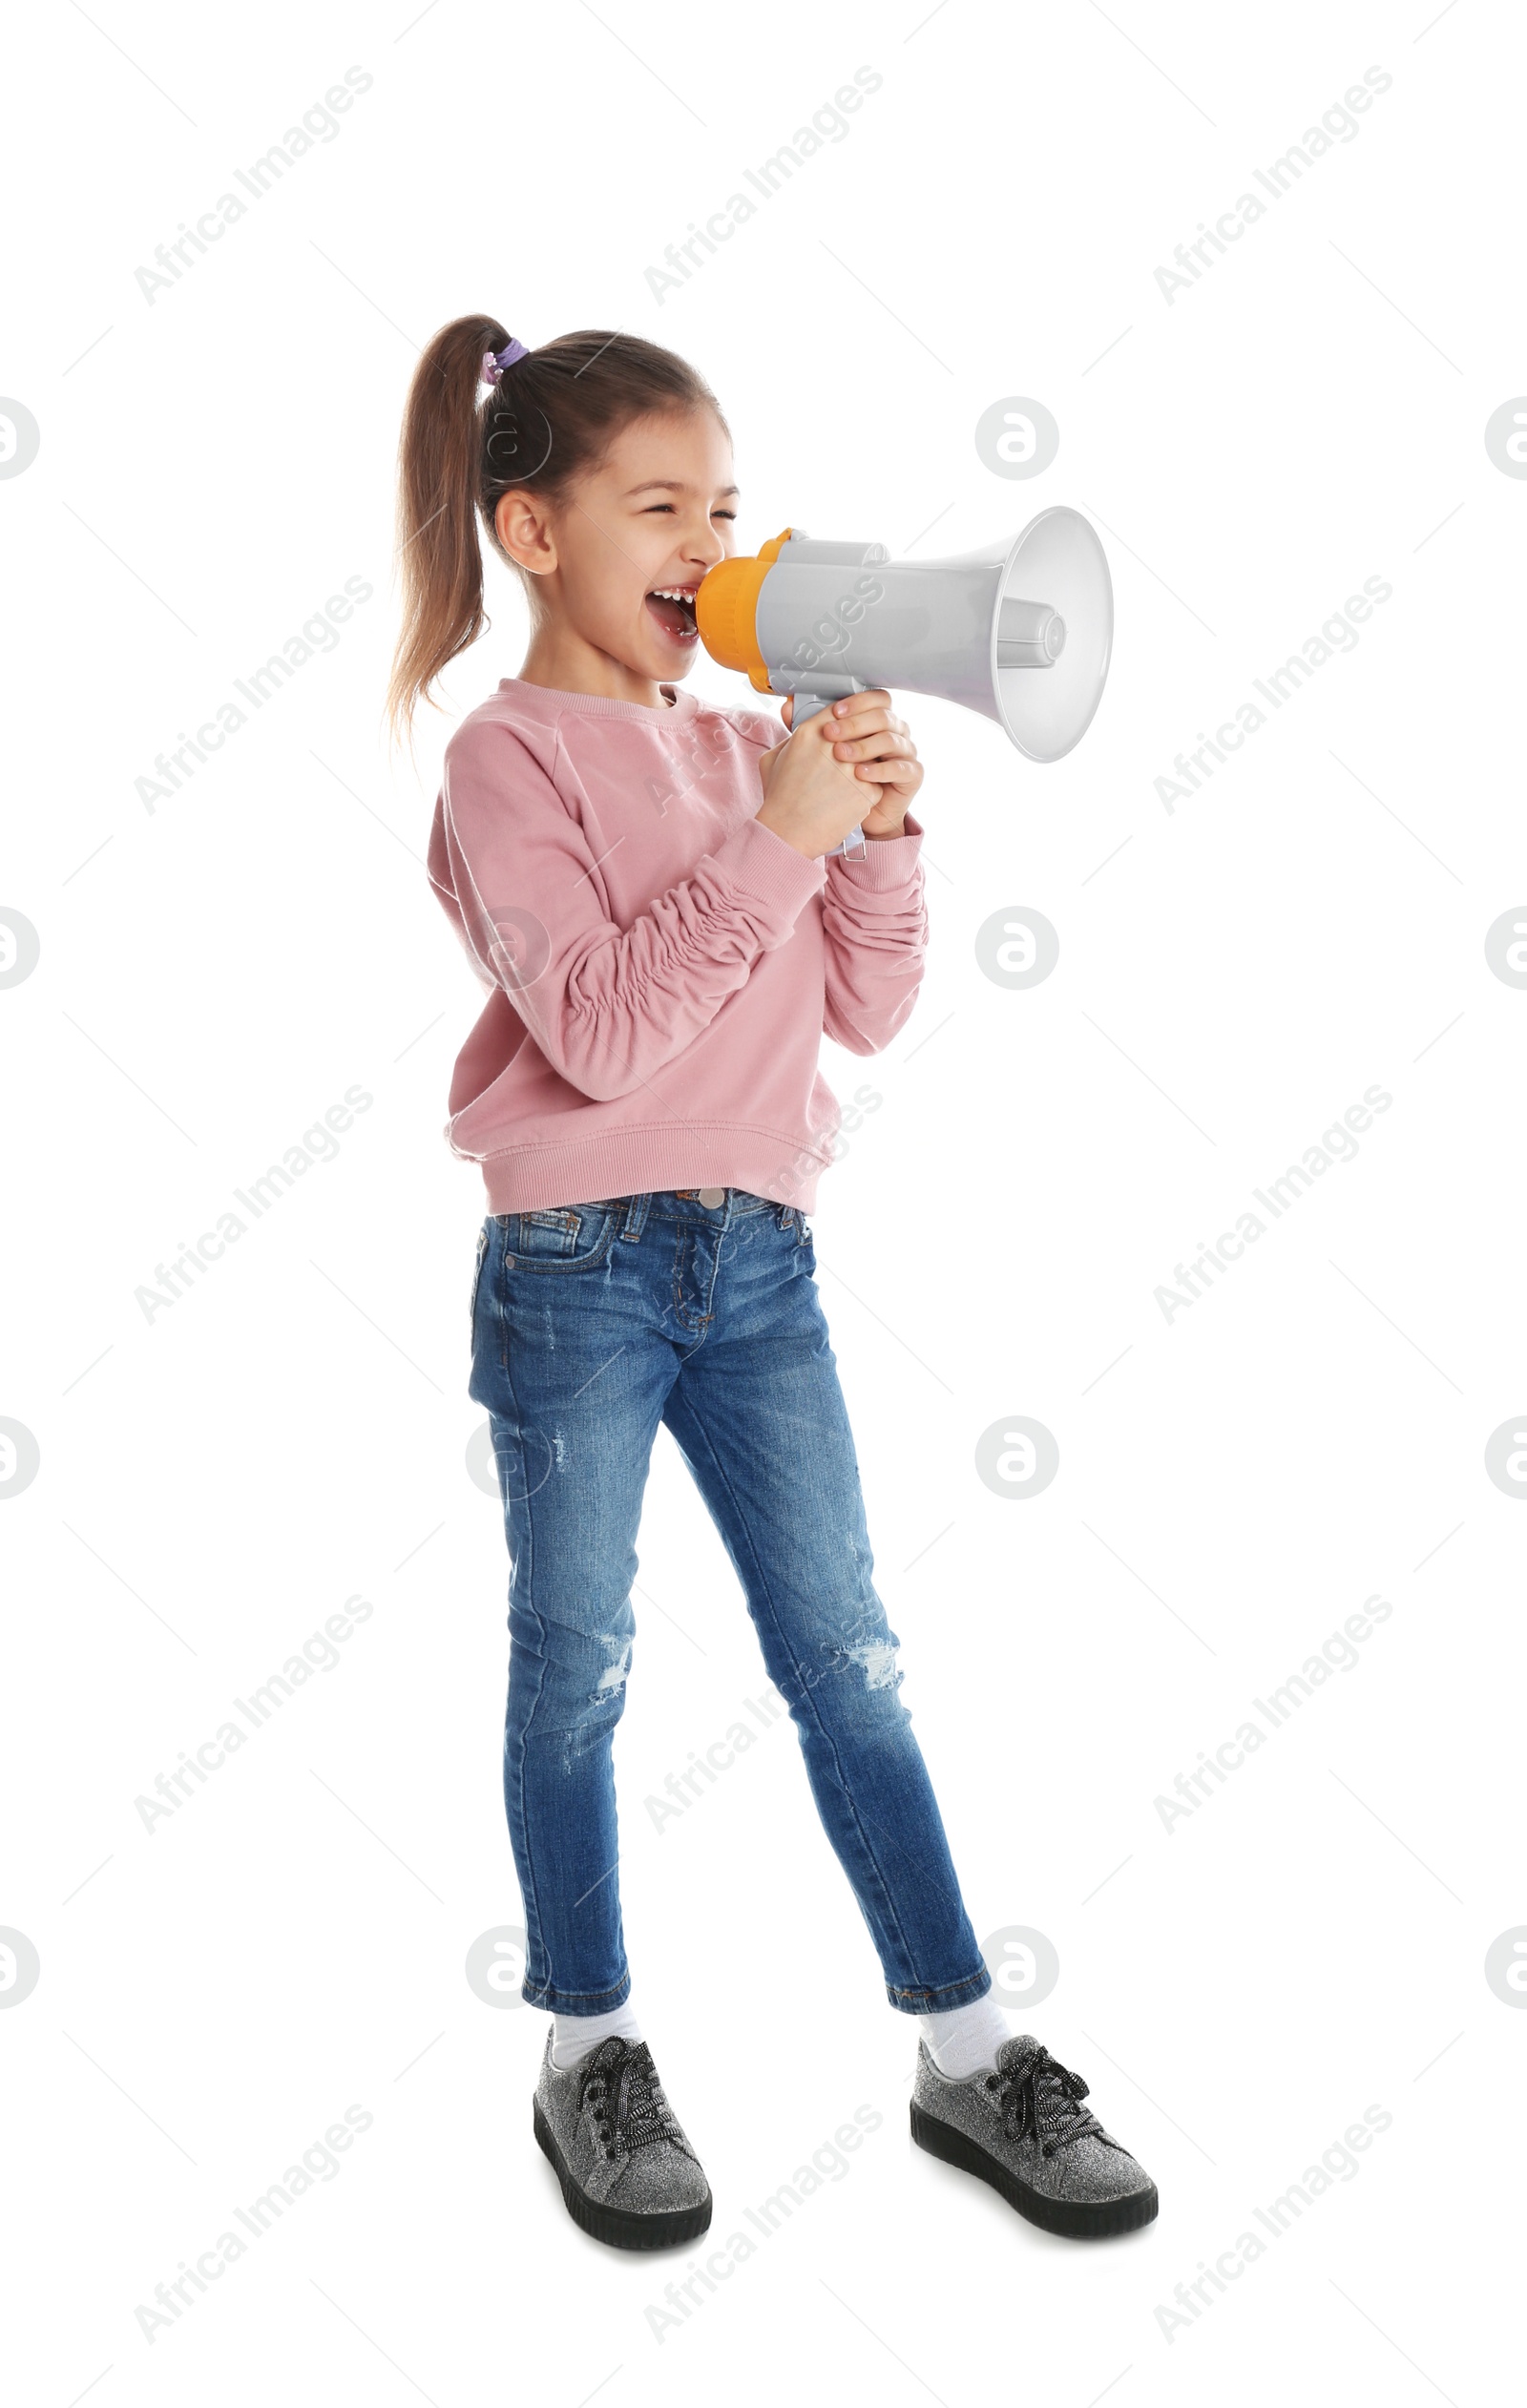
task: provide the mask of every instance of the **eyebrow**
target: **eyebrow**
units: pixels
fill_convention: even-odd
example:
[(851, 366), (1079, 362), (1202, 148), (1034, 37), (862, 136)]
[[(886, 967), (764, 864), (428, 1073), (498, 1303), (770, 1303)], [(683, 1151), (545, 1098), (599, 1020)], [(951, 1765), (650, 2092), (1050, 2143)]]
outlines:
[[(627, 491), (622, 498), (631, 498), (641, 492), (649, 490), (664, 490), (676, 492), (685, 492), (690, 490), (683, 480), (662, 479), (647, 481)], [(718, 490), (722, 497), (736, 495), (741, 492), (736, 483)]]

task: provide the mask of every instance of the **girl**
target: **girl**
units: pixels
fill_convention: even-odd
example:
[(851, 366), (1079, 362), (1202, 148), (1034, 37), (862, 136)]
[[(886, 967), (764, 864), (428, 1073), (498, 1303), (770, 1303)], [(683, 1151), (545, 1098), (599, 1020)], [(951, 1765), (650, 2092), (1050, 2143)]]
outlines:
[(1031, 2219), (1078, 2236), (1130, 2229), (1157, 2211), (1151, 2180), (1079, 2103), (1087, 2086), (1001, 2015), (962, 1898), (872, 1573), (856, 1455), (819, 1297), (807, 1219), (840, 1117), (816, 1063), (823, 1033), (859, 1056), (883, 1050), (912, 1012), (927, 946), (915, 745), (884, 691), (861, 693), (783, 731), (759, 712), (701, 704), (680, 685), (696, 659), (695, 592), (732, 545), (737, 492), (726, 423), (702, 379), (675, 354), (626, 333), (577, 331), (529, 350), (493, 321), (467, 316), (443, 327), (419, 360), (402, 430), (398, 535), (405, 618), (388, 701), (394, 729), (487, 623), (475, 517), (526, 593), (533, 631), (523, 665), (465, 718), (447, 744), (429, 872), (487, 996), (449, 1091), (450, 1146), (481, 1166), (488, 1199), (472, 1286), (471, 1396), (489, 1411), (511, 1559), (504, 1794), (528, 1941), (523, 1999), (552, 2012), (533, 2119), (574, 2219), (603, 2242), (640, 2250), (691, 2239), (709, 2226), (712, 2194), (635, 2018), (619, 1906), (612, 1739), (631, 1665), (636, 1531), (658, 1423), (670, 1429), (734, 1563), (770, 1675), (790, 1708), (819, 1814), (872, 1936), (890, 2002), (920, 2027), (911, 2128), (922, 2145), (992, 2183)]

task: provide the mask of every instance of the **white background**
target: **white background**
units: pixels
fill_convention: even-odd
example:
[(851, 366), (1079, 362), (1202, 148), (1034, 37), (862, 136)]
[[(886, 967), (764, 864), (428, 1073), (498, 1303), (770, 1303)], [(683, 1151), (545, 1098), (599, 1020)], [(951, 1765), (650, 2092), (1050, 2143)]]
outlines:
[[(1524, 485), (1486, 456), (1485, 421), (1526, 386), (1520, 276), (1522, 26), (1506, 6), (975, 7), (656, 12), (628, 6), (204, 9), (98, 4), (36, 12), (11, 37), (5, 146), (10, 294), (1, 387), (38, 422), (35, 463), (3, 484), (10, 831), (0, 905), (38, 931), (37, 968), (3, 991), (10, 1213), (0, 1414), (36, 1439), (37, 1476), (5, 1499), (4, 1923), (37, 1949), (41, 1979), (0, 2022), (7, 2092), (4, 2243), (17, 2400), (653, 2401), (684, 2396), (1072, 2403), (1503, 2397), (1526, 2020), (1486, 1984), (1486, 1948), (1527, 1919), (1521, 1858), (1521, 1515), (1484, 1469), (1487, 1439), (1522, 1407), (1521, 990), (1491, 973), (1484, 932), (1525, 894), (1518, 746)], [(472, 1941), (520, 1918), (499, 1789), (507, 1563), (497, 1498), (471, 1478), (466, 1311), (481, 1183), (443, 1141), (449, 1069), (481, 999), (422, 867), (445, 737), (523, 654), (517, 595), (492, 565), (492, 633), (452, 667), (412, 767), (383, 745), (395, 440), (416, 346), (469, 308), (534, 344), (579, 325), (639, 330), (694, 360), (733, 423), (746, 552), (783, 526), (952, 555), (1066, 501), (1100, 528), (1118, 594), (1116, 666), (1094, 729), (1062, 764), (1034, 768), (986, 721), (916, 697), (932, 953), (912, 1021), (873, 1062), (824, 1049), (831, 1083), (880, 1098), (821, 1185), (819, 1279), (856, 1432), (880, 1585), (977, 1933), (1034, 1926), (1059, 1953), (1054, 1994), (1013, 2014), (1072, 2065), (1161, 2189), (1152, 2228), (1096, 2249), (1050, 2239), (908, 2140), (911, 2051), (783, 1723), (675, 1825), (642, 1806), (764, 1683), (736, 1581), (664, 1433), (640, 1538), (637, 1659), (617, 1752), (635, 2003), (713, 2186), (720, 2244), (862, 2104), (882, 2120), (854, 2158), (662, 2338), (645, 2313), (703, 2251), (628, 2258), (576, 2233), (530, 2132), (542, 2015), (483, 2004), (463, 1975)], [(356, 1592), (375, 1608), (324, 1674), (150, 1834), (134, 1804)], [(135, 785), (352, 576), (374, 589), (340, 639), (152, 813)], [(147, 1320), (135, 1293), (355, 1083), (374, 1099), (348, 1135), (175, 1306)], [(151, 2342), (136, 2314), (354, 2102), (373, 2118), (340, 2167)], [(1168, 813), (1154, 784), (1373, 576), (1392, 597), (1241, 752)], [(1375, 1592), (1393, 1613), (1266, 1746), (1168, 1832), (1155, 1802)], [(659, 303), (646, 273), (864, 65), (884, 84), (732, 242)], [(152, 302), (135, 275), (354, 65), (373, 78), (338, 130)], [(1391, 1107), (1210, 1290), (1168, 1322), (1155, 1294), (1375, 1083)], [(1155, 275), (1374, 66), (1391, 86), (1224, 257), (1168, 303)], [(1393, 2119), (1346, 2179), (1170, 2338), (1157, 2314), (1372, 2104)], [(996, 477), (975, 452), (976, 419), (1014, 394), (1055, 412), (1059, 456), (1029, 484)], [(1059, 1475), (1027, 1500), (982, 1485), (975, 1442), (1015, 1413), (1055, 1434)], [(1017, 993), (982, 974), (975, 931), (1029, 910), (1060, 932), (1055, 974)], [(699, 692), (751, 699), (702, 659)]]

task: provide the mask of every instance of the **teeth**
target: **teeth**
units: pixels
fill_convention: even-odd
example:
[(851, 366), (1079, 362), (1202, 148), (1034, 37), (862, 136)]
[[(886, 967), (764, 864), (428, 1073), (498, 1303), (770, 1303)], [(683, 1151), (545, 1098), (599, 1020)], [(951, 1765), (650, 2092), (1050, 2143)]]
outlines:
[(695, 597), (695, 589), (653, 589), (654, 594), (660, 598), (671, 598), (676, 600), (693, 603)]

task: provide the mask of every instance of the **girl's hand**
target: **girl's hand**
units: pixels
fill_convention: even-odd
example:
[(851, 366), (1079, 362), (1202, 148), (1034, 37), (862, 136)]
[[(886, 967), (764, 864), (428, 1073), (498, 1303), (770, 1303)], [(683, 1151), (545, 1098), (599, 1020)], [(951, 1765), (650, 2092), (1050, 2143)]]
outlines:
[(889, 692), (875, 690), (850, 697), (794, 726), (794, 697), (785, 698), (781, 717), (792, 730), (791, 741), (764, 755), (759, 767), (765, 800), (757, 817), (810, 859), (824, 855), (858, 824), (868, 838), (901, 835), (905, 814), (924, 774), (904, 722), (890, 713)]
[[(854, 764), (856, 778), (870, 784), (874, 798), (859, 822), (867, 838), (901, 836), (905, 815), (923, 782), (924, 772), (905, 721), (891, 711), (889, 692), (876, 689), (843, 699), (832, 706), (834, 759)], [(793, 725), (793, 698), (786, 697), (781, 713), (786, 724)]]

